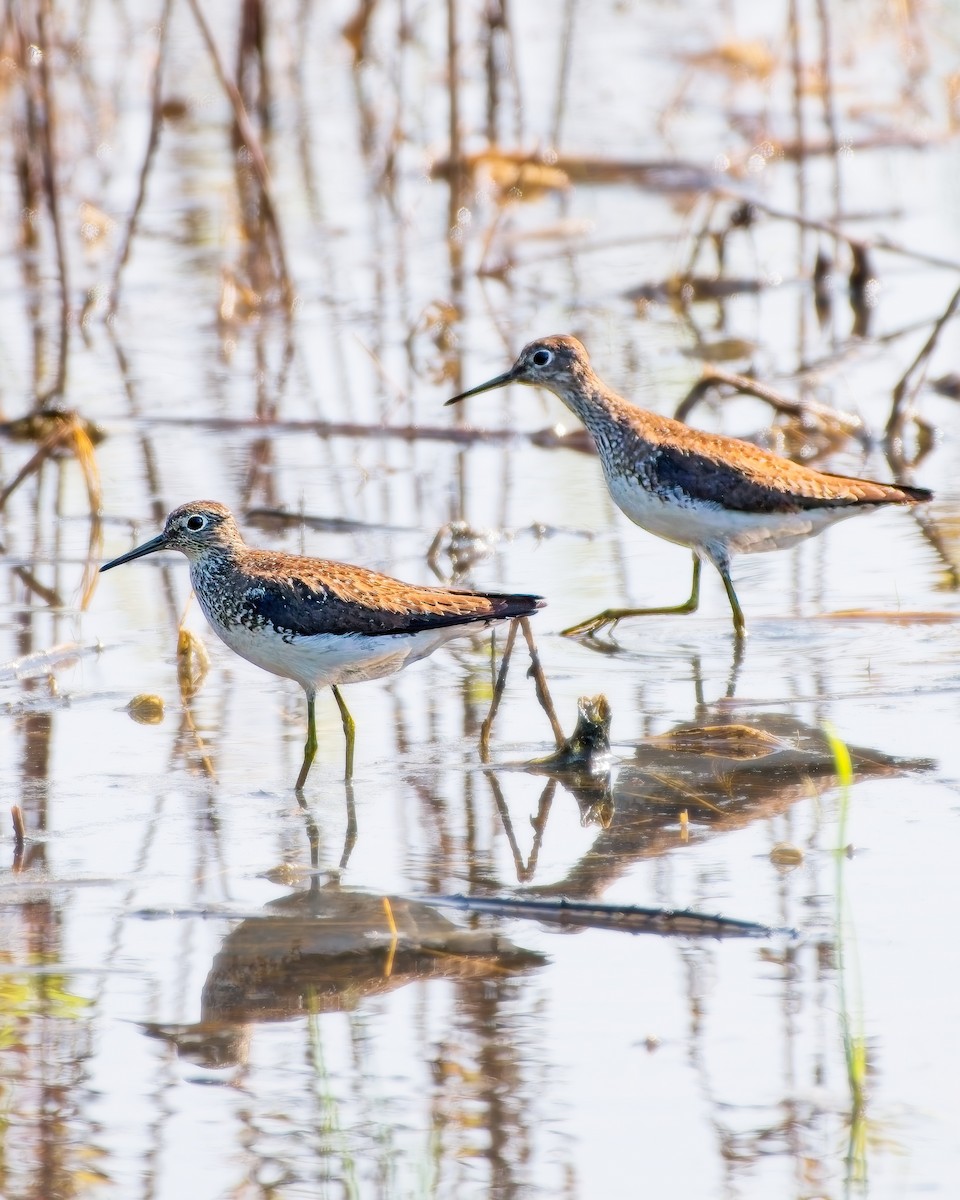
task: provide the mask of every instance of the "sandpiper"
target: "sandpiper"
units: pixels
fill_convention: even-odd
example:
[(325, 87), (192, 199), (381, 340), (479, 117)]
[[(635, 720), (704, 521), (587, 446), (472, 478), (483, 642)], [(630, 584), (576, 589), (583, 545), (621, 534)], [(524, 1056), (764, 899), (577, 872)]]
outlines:
[(691, 548), (694, 556), (691, 596), (683, 603), (672, 607), (608, 609), (563, 631), (568, 636), (589, 635), (630, 615), (692, 612), (698, 608), (701, 564), (705, 558), (719, 570), (731, 608), (736, 638), (745, 636), (745, 621), (729, 574), (732, 554), (775, 550), (795, 543), (844, 518), (888, 504), (913, 505), (933, 498), (928, 490), (829, 474), (795, 463), (742, 440), (698, 431), (678, 421), (639, 408), (609, 389), (593, 371), (585, 348), (576, 338), (560, 335), (536, 340), (525, 346), (509, 371), (446, 401), (449, 405), (480, 393), (515, 383), (546, 387), (580, 418), (594, 439), (613, 501), (635, 524), (667, 540)]
[(536, 595), (481, 593), (412, 585), (362, 567), (247, 547), (230, 510), (215, 501), (194, 501), (171, 511), (161, 534), (100, 567), (101, 571), (164, 549), (181, 551), (189, 560), (191, 582), (207, 620), (217, 635), (241, 657), (276, 675), (296, 680), (307, 694), (308, 732), (296, 790), (301, 792), (317, 749), (314, 701), (319, 687), (330, 686), (339, 707), (346, 740), (346, 779), (352, 778), (356, 727), (340, 692), (340, 685), (385, 677), (428, 655), (450, 639), (502, 620), (523, 617), (543, 607), (544, 601)]

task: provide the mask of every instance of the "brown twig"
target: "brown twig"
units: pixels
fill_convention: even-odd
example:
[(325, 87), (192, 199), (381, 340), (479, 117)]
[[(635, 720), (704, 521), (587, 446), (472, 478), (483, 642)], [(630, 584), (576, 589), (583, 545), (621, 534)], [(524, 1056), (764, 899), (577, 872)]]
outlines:
[(570, 91), (569, 82), (573, 52), (574, 30), (577, 0), (565, 0), (563, 11), (561, 34), (561, 49), (551, 134), (551, 149), (554, 150), (560, 145), (563, 121), (566, 113), (566, 101)]
[[(800, 26), (799, 0), (790, 0), (788, 21), (791, 52), (791, 68), (793, 80), (792, 105), (797, 147), (798, 147), (796, 177), (797, 207), (800, 214), (805, 217), (807, 213), (806, 153), (806, 139), (803, 97), (803, 67), (801, 51), (801, 40), (802, 32)], [(802, 264), (806, 261), (805, 244), (806, 224), (800, 221), (798, 228), (800, 242), (798, 261)]]
[(834, 218), (838, 220), (842, 209), (842, 180), (839, 131), (836, 112), (832, 44), (831, 7), (827, 0), (816, 0), (816, 7), (820, 28), (820, 72), (823, 86), (822, 93), (823, 119), (827, 129), (830, 155), (833, 169), (833, 204)]
[[(446, 13), (448, 92), (448, 132), (450, 175), (449, 180), (447, 240), (451, 271), (450, 291), (455, 301), (461, 296), (463, 289), (463, 247), (458, 224), (458, 216), (463, 200), (467, 178), (466, 166), (462, 153), (460, 111), (458, 11), (458, 0), (447, 0)], [(463, 416), (457, 416), (457, 422), (461, 421)]]
[[(271, 101), (266, 59), (266, 13), (263, 0), (242, 0), (240, 35), (238, 39), (236, 78), (238, 89), (243, 98), (246, 110), (251, 111), (255, 104), (260, 127), (268, 131), (271, 123)], [(255, 96), (253, 90), (255, 81), (258, 86)]]
[(38, 407), (42, 407), (53, 396), (62, 396), (66, 387), (67, 361), (69, 344), (70, 306), (69, 272), (61, 219), (56, 175), (55, 150), (57, 121), (49, 63), (50, 47), (47, 32), (50, 0), (42, 0), (36, 11), (39, 51), (39, 68), (44, 110), (40, 148), (43, 165), (43, 176), (54, 239), (60, 294), (60, 325), (56, 372), (53, 383), (38, 399)]
[(156, 60), (154, 70), (151, 97), (151, 121), (146, 150), (139, 177), (137, 194), (125, 228), (109, 291), (110, 296), (107, 314), (108, 318), (115, 317), (119, 303), (120, 277), (128, 259), (139, 216), (146, 197), (147, 181), (159, 143), (163, 120), (162, 99), (163, 70), (168, 42), (168, 31), (173, 0), (165, 0), (160, 20)]
[(211, 58), (217, 78), (233, 109), (237, 130), (250, 158), (250, 162), (259, 184), (264, 215), (272, 232), (284, 302), (288, 310), (292, 307), (295, 297), (286, 257), (280, 224), (272, 193), (269, 170), (260, 142), (250, 120), (237, 86), (227, 75), (208, 24), (203, 14), (198, 0), (188, 0)]
[[(705, 192), (743, 204), (748, 203), (772, 219), (787, 221), (830, 236), (849, 245), (858, 245), (911, 259), (916, 262), (948, 270), (960, 270), (960, 262), (943, 256), (903, 246), (881, 236), (859, 237), (846, 230), (835, 220), (813, 218), (775, 205), (747, 187), (734, 181), (718, 180), (716, 173), (703, 165), (683, 160), (625, 160), (561, 156), (549, 163), (553, 168), (567, 175), (571, 182), (585, 185), (618, 184), (644, 187), (655, 192)], [(450, 178), (455, 169), (471, 174), (491, 159), (520, 162), (540, 162), (538, 154), (498, 150), (463, 156), (455, 164), (450, 157), (438, 159), (432, 164), (431, 175), (435, 178)], [(830, 153), (830, 145), (826, 140), (821, 147), (804, 146), (807, 158), (813, 153)], [(784, 157), (798, 157), (801, 148), (794, 145)], [(859, 144), (846, 140), (844, 145), (856, 150)], [(624, 239), (631, 245), (645, 239)]]
[[(942, 329), (956, 314), (960, 305), (960, 286), (954, 293), (946, 309), (934, 326), (926, 342), (894, 388), (892, 410), (885, 430), (888, 441), (900, 435), (905, 406), (913, 401), (923, 382), (926, 365), (936, 346)], [(914, 377), (920, 373), (915, 385), (911, 386)]]
[(39, 596), (42, 601), (51, 607), (58, 608), (63, 606), (63, 599), (55, 589), (44, 586), (25, 565), (19, 565), (13, 568), (13, 574), (19, 578), (29, 592)]
[(0, 511), (24, 480), (37, 471), (57, 447), (70, 445), (84, 473), (92, 513), (99, 510), (99, 486), (92, 444), (76, 414), (70, 414), (68, 419), (41, 441), (34, 453), (20, 469), (9, 484), (0, 491)]
[(743, 189), (724, 184), (716, 187), (717, 194), (739, 201), (749, 200), (752, 205), (772, 219), (787, 221), (824, 233), (849, 245), (878, 250), (908, 258), (923, 264), (953, 271), (960, 271), (960, 261), (899, 245), (883, 237), (858, 237), (843, 229), (836, 221), (807, 217), (801, 214), (780, 208), (752, 194), (747, 196)]
[(778, 413), (790, 416), (801, 421), (813, 418), (827, 427), (838, 428), (845, 436), (855, 436), (864, 441), (866, 434), (862, 421), (858, 418), (812, 401), (801, 401), (790, 398), (767, 385), (750, 377), (726, 370), (713, 364), (704, 364), (702, 376), (692, 387), (677, 409), (675, 415), (678, 420), (687, 420), (691, 411), (709, 390), (720, 385), (728, 386), (743, 394), (751, 395), (766, 402)]

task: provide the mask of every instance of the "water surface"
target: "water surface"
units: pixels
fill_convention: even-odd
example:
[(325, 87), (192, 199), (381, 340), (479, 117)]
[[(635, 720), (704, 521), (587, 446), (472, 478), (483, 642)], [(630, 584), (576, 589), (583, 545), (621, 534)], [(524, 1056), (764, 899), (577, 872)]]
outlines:
[[(957, 649), (955, 400), (922, 386), (896, 440), (883, 441), (894, 392), (957, 289), (956, 149), (948, 96), (956, 13), (936, 7), (904, 25), (887, 8), (828, 5), (833, 72), (824, 75), (817, 13), (800, 13), (800, 130), (788, 6), (520, 5), (504, 27), (468, 5), (416, 9), (382, 0), (346, 39), (350, 6), (269, 5), (263, 75), (248, 43), (242, 90), (267, 158), (286, 266), (284, 274), (249, 163), (231, 144), (231, 111), (189, 5), (176, 5), (161, 43), (156, 12), (99, 3), (24, 30), (26, 43), (44, 47), (57, 108), (56, 185), (69, 279), (66, 377), (57, 388), (61, 279), (47, 196), (19, 191), (18, 161), (40, 169), (23, 122), (43, 98), (35, 64), (6, 70), (0, 346), (7, 420), (54, 403), (99, 425), (97, 525), (73, 436), (4, 498), (0, 640), (4, 796), (23, 811), (28, 841), (1, 878), (4, 1141), (0, 1190), (5, 1197), (611, 1196), (952, 1195), (959, 1175), (954, 1027)], [(206, 495), (231, 505), (254, 544), (343, 559), (425, 582), (437, 530), (465, 521), (480, 549), (459, 582), (546, 594), (534, 631), (562, 724), (572, 730), (580, 695), (606, 694), (619, 766), (608, 788), (519, 769), (554, 745), (518, 647), (485, 769), (476, 745), (492, 689), (488, 643), (464, 641), (397, 677), (347, 692), (357, 723), (356, 842), (342, 867), (348, 814), (339, 713), (329, 695), (318, 702), (320, 747), (301, 811), (293, 792), (306, 724), (301, 690), (237, 660), (205, 629), (181, 558), (151, 558), (108, 574), (82, 602), (94, 566), (154, 534), (170, 507)], [(551, 396), (515, 388), (445, 411), (446, 397), (504, 370), (527, 339), (564, 330), (583, 338), (608, 383), (658, 412), (674, 413), (709, 359), (739, 348), (726, 367), (861, 419), (862, 438), (793, 426), (756, 398), (711, 395), (690, 422), (817, 457), (827, 469), (916, 482), (937, 492), (925, 517), (893, 511), (845, 523), (793, 552), (737, 560), (734, 575), (751, 634), (737, 665), (724, 590), (708, 570), (698, 614), (626, 622), (602, 648), (560, 638), (559, 630), (607, 605), (672, 603), (687, 595), (690, 555), (635, 529), (613, 508), (594, 456), (530, 436), (573, 420)], [(691, 909), (798, 931), (759, 939), (642, 935), (472, 915), (424, 899), (452, 893)], [(115, 270), (146, 150), (158, 50), (165, 117), (119, 287)], [(211, 659), (198, 693), (186, 701), (177, 683), (177, 631), (183, 612)], [(651, 738), (733, 724), (778, 738), (776, 760), (734, 753), (733, 735), (685, 735), (684, 750)], [(239, 39), (234, 5), (202, 6), (231, 78)], [(731, 297), (681, 303), (692, 278), (715, 281), (723, 232), (723, 278), (743, 281)], [(946, 324), (924, 369), (930, 381), (957, 370), (955, 325)], [(850, 306), (851, 238), (867, 242), (866, 304)], [(852, 748), (855, 776), (843, 799), (823, 727)], [(40, 444), (6, 437), (0, 446), (6, 488)], [(125, 706), (144, 692), (165, 702), (160, 724), (136, 723)], [(514, 153), (543, 155), (552, 173), (509, 176)], [(817, 316), (812, 281), (818, 250), (833, 262)], [(791, 870), (770, 857), (783, 842), (803, 853)], [(447, 19), (454, 13), (459, 54), (450, 76)], [(36, 245), (24, 239), (21, 212), (35, 208)], [(451, 574), (449, 527), (433, 560)], [(847, 1066), (843, 1032), (865, 1066)], [(765, 206), (737, 218), (743, 196)]]

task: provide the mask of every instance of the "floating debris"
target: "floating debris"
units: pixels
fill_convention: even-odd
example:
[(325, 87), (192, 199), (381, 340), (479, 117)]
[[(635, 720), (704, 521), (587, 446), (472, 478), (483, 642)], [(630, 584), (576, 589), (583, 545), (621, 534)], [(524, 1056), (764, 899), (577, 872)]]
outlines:
[(791, 868), (800, 865), (804, 860), (804, 853), (801, 848), (789, 843), (777, 843), (771, 850), (769, 857), (774, 865)]
[(523, 769), (534, 774), (543, 774), (561, 782), (565, 790), (573, 796), (579, 806), (581, 823), (585, 827), (596, 825), (604, 829), (609, 828), (615, 811), (612, 790), (613, 778), (617, 760), (610, 747), (609, 733), (612, 713), (605, 695), (581, 696), (578, 701), (578, 720), (573, 734), (562, 741), (553, 754), (524, 763)]
[(645, 745), (666, 747), (678, 753), (722, 757), (735, 760), (748, 760), (768, 756), (773, 752), (784, 748), (786, 744), (782, 739), (764, 731), (748, 725), (734, 723), (709, 726), (691, 725), (682, 725), (666, 733), (645, 739)]
[(528, 766), (547, 769), (551, 774), (573, 769), (580, 770), (585, 768), (592, 773), (599, 771), (608, 771), (611, 765), (610, 730), (612, 711), (606, 696), (601, 694), (594, 696), (581, 696), (578, 700), (578, 718), (573, 734), (552, 754), (535, 760)]
[(155, 725), (161, 723), (164, 718), (164, 702), (160, 696), (145, 693), (134, 696), (126, 707), (126, 711), (135, 722), (146, 725)]
[(23, 680), (51, 675), (57, 670), (72, 666), (81, 658), (100, 652), (102, 648), (100, 642), (84, 645), (74, 642), (54, 646), (42, 651), (34, 652), (0, 665), (0, 681), (9, 680)]

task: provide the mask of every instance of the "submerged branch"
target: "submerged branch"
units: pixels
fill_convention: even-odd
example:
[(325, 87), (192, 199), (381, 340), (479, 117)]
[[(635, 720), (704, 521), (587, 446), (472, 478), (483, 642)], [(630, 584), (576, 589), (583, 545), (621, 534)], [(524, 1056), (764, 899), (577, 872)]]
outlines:
[(421, 902), (503, 917), (526, 919), (568, 927), (591, 927), (631, 933), (654, 933), (662, 935), (768, 937), (777, 935), (797, 937), (795, 930), (773, 928), (754, 922), (685, 910), (675, 910), (627, 905), (616, 905), (560, 900), (452, 895), (418, 897)]

